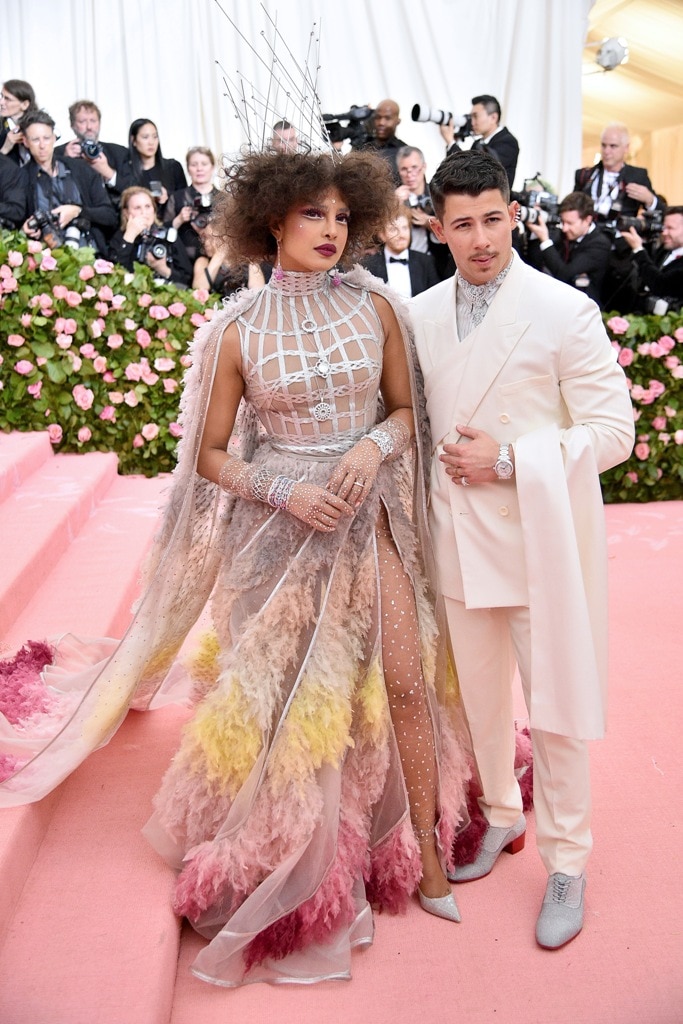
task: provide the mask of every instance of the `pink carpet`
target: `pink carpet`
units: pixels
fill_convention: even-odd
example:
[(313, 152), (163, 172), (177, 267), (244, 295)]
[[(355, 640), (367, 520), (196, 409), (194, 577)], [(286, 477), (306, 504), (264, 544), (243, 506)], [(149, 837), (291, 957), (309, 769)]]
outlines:
[[(607, 507), (611, 588), (611, 710), (608, 739), (593, 745), (595, 850), (589, 866), (584, 933), (561, 951), (541, 951), (534, 942), (534, 924), (546, 880), (533, 842), (534, 824), (530, 814), (526, 849), (515, 857), (503, 856), (489, 878), (454, 888), (464, 919), (459, 926), (427, 916), (415, 903), (404, 917), (378, 916), (374, 946), (353, 956), (353, 980), (301, 987), (255, 985), (235, 991), (216, 988), (196, 980), (187, 970), (202, 942), (190, 929), (180, 929), (167, 906), (172, 876), (138, 834), (186, 713), (170, 709), (147, 715), (131, 714), (113, 742), (95, 755), (59, 789), (50, 807), (0, 811), (0, 850), (13, 839), (11, 863), (26, 858), (25, 881), (13, 875), (15, 891), (0, 954), (0, 1023), (9, 1024), (265, 1024), (295, 1021), (299, 1024), (401, 1024), (423, 1019), (470, 1024), (675, 1024), (683, 1022), (683, 901), (679, 879), (683, 793), (680, 764), (681, 708), (680, 580), (683, 569), (683, 502)], [(20, 622), (36, 638), (45, 623), (29, 604)], [(93, 616), (105, 619), (106, 587), (88, 593)], [(85, 620), (87, 602), (80, 596), (79, 615)], [(23, 839), (14, 828), (22, 811)]]

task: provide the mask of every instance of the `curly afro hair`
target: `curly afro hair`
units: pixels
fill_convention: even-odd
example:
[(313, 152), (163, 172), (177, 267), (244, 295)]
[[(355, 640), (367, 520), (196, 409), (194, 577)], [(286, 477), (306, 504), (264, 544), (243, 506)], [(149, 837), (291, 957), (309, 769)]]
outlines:
[(225, 170), (226, 182), (214, 205), (213, 228), (227, 247), (232, 261), (274, 261), (277, 249), (272, 230), (296, 204), (317, 202), (330, 189), (337, 188), (351, 211), (347, 244), (340, 263), (347, 267), (357, 260), (374, 237), (395, 215), (398, 207), (388, 162), (375, 154), (365, 151), (352, 151), (338, 159), (325, 154), (267, 152), (247, 155)]

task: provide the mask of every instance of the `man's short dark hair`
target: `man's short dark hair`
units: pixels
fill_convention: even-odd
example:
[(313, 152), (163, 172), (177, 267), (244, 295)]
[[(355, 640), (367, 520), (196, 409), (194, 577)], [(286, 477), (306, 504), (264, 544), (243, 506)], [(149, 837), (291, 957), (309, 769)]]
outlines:
[(497, 114), (499, 124), (502, 114), (500, 105), (498, 101), (494, 96), (487, 94), (483, 94), (478, 96), (473, 97), (471, 101), (472, 105), (482, 105), (488, 114)]
[(683, 215), (683, 205), (677, 205), (675, 206), (667, 206), (664, 211), (664, 217), (677, 214), (679, 215)]
[(285, 120), (278, 120), (273, 126), (273, 131), (279, 131), (292, 129), (294, 127), (289, 121)]
[(475, 197), (485, 191), (496, 190), (500, 192), (506, 204), (510, 202), (510, 189), (506, 171), (497, 159), (483, 150), (458, 151), (446, 157), (439, 166), (429, 184), (429, 190), (436, 215), (441, 220), (443, 216), (446, 197), (451, 194), (464, 195)]
[(583, 220), (589, 216), (594, 217), (594, 206), (592, 198), (587, 194), (579, 191), (575, 191), (568, 194), (561, 202), (558, 209), (559, 214), (576, 211)]
[(28, 127), (34, 124), (41, 124), (49, 126), (54, 132), (55, 126), (55, 122), (47, 111), (41, 109), (30, 113), (23, 119), (21, 124), (22, 132), (25, 132)]

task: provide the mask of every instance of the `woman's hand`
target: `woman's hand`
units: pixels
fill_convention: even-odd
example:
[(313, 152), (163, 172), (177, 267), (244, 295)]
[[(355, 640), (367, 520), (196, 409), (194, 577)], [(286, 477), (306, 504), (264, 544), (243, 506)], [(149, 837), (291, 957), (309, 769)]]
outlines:
[(189, 206), (183, 206), (175, 217), (172, 222), (172, 226), (177, 230), (184, 224), (189, 221), (192, 213), (192, 208)]
[(328, 490), (313, 484), (303, 483), (296, 483), (287, 502), (287, 511), (305, 524), (320, 532), (332, 533), (338, 526), (344, 517), (354, 515), (354, 509), (342, 499)]
[(148, 266), (150, 266), (157, 275), (164, 278), (170, 279), (172, 271), (165, 256), (160, 258), (155, 257), (149, 250), (145, 256), (145, 260)]
[(382, 461), (382, 454), (377, 444), (366, 437), (353, 446), (339, 461), (327, 485), (327, 489), (355, 508), (359, 507), (365, 499), (376, 478), (377, 472)]

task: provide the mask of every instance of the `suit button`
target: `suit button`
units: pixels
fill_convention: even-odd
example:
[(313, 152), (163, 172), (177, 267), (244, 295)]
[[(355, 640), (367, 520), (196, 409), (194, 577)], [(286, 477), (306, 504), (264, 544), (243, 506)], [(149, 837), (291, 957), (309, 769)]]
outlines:
[(501, 423), (509, 423), (510, 419), (509, 415), (506, 413), (502, 413), (499, 418)]
[(509, 515), (509, 510), (507, 506), (501, 506), (498, 510), (499, 515), (505, 517)]

